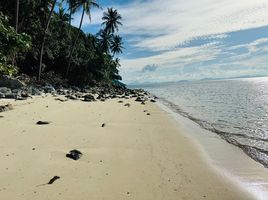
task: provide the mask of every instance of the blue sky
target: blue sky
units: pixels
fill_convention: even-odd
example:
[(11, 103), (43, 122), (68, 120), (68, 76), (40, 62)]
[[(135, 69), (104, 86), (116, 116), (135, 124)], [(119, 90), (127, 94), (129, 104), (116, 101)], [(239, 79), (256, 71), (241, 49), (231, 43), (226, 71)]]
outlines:
[[(92, 9), (92, 20), (91, 22), (86, 18), (82, 29), (86, 32), (96, 33), (100, 28), (102, 13), (109, 7), (117, 8), (122, 17), (124, 26), (120, 29), (119, 34), (123, 35), (125, 49), (123, 54), (120, 56), (122, 67), (119, 69), (125, 83), (161, 82), (185, 80), (196, 80), (206, 78), (224, 78), (242, 76), (268, 76), (268, 0), (262, 0), (163, 0), (99, 0), (98, 2), (102, 5), (103, 10)], [(77, 13), (74, 17), (73, 24), (78, 25), (81, 13)]]

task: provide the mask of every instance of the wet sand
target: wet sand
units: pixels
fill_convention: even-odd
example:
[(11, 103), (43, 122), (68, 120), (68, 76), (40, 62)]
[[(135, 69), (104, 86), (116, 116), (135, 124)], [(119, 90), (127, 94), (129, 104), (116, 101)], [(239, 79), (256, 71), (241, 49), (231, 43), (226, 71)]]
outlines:
[(191, 136), (194, 141), (204, 150), (204, 153), (211, 164), (215, 166), (217, 170), (225, 176), (234, 181), (242, 187), (254, 194), (258, 200), (268, 200), (268, 169), (261, 164), (257, 162), (252, 159), (247, 155), (239, 148), (233, 145), (228, 143), (217, 134), (209, 131), (202, 128), (196, 123), (187, 118), (186, 118), (175, 112), (170, 108), (162, 103), (157, 103), (161, 108), (166, 111), (169, 117), (176, 120), (176, 124), (178, 128), (181, 132)]
[[(176, 200), (180, 199), (195, 200), (205, 199), (212, 200), (253, 200), (253, 196), (211, 163), (199, 145), (189, 136), (176, 126), (176, 122), (170, 118), (166, 112), (162, 110), (154, 103), (141, 104), (132, 100), (124, 100), (124, 103), (118, 103), (118, 100), (110, 100), (106, 102), (98, 102), (90, 103), (78, 101), (71, 101), (63, 102), (57, 101), (52, 97), (46, 97), (20, 102), (8, 101), (15, 106), (13, 110), (0, 113), (0, 126), (0, 199), (10, 199), (15, 200), (28, 199), (45, 200), (49, 199), (80, 200), (98, 200), (102, 199), (113, 200), (127, 199), (148, 200)], [(82, 158), (76, 161), (66, 157), (66, 153), (75, 148), (83, 153)], [(41, 120), (52, 122), (47, 125), (37, 126), (36, 122)], [(60, 177), (52, 184), (46, 184), (55, 176)], [(125, 103), (131, 103), (130, 107), (124, 106)], [(0, 105), (8, 102), (0, 100)]]

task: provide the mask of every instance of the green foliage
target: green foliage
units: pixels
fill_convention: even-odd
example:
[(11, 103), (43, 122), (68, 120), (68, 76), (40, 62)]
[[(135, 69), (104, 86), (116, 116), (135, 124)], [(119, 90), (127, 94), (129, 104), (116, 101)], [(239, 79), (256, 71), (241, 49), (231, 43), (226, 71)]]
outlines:
[(22, 33), (23, 34), (17, 34), (13, 27), (9, 26), (8, 22), (8, 18), (5, 16), (0, 12), (0, 74), (6, 74), (11, 76), (17, 74), (18, 70), (15, 66), (11, 65), (10, 62), (16, 53), (21, 52), (23, 52), (28, 51), (31, 45), (30, 41), (30, 37), (26, 34)]
[[(98, 81), (110, 82), (116, 79), (122, 79), (119, 75), (119, 60), (114, 57), (115, 54), (122, 52), (122, 38), (119, 36), (114, 36), (112, 29), (108, 31), (108, 27), (114, 27), (114, 31), (118, 30), (120, 24), (121, 17), (116, 10), (110, 8), (110, 14), (107, 10), (107, 17), (104, 24), (103, 30), (107, 30), (109, 38), (102, 38), (98, 35), (86, 34), (77, 28), (70, 25), (71, 14), (77, 12), (79, 8), (85, 9), (85, 12), (90, 15), (90, 11), (91, 7), (99, 7), (95, 0), (65, 0), (71, 8), (65, 10), (61, 7), (54, 10), (46, 37), (46, 41), (44, 47), (42, 66), (43, 74), (53, 73), (58, 77), (64, 77), (68, 64), (69, 59), (71, 58), (68, 81), (75, 84), (80, 85)], [(10, 64), (15, 54), (17, 54), (15, 62), (19, 71), (34, 76), (38, 74), (40, 51), (44, 34), (44, 30), (51, 6), (54, 0), (34, 0), (20, 1), (19, 18), (18, 22), (19, 26), (18, 32), (22, 34), (16, 34), (14, 30), (15, 10), (15, 1), (5, 0), (1, 0), (0, 9), (10, 20), (1, 20), (4, 24), (4, 28), (8, 30), (2, 31), (0, 26), (0, 61), (3, 67), (0, 68), (10, 69), (6, 66)], [(16, 71), (8, 70), (9, 75)], [(59, 3), (64, 0), (58, 0)], [(69, 54), (72, 50), (72, 56)], [(1, 60), (4, 55), (4, 61)]]

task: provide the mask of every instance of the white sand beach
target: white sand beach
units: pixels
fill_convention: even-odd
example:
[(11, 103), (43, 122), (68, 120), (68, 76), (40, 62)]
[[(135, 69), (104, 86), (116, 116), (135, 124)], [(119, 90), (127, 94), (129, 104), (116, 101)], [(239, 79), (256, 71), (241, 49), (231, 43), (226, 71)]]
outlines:
[[(204, 154), (202, 149), (189, 137), (178, 128), (165, 111), (161, 110), (155, 103), (148, 103), (144, 106), (133, 100), (125, 100), (119, 104), (117, 99), (104, 102), (91, 102), (71, 101), (61, 102), (50, 96), (45, 98), (40, 97), (20, 102), (0, 100), (0, 106), (9, 102), (14, 105), (14, 109), (9, 111), (0, 113), (0, 141), (0, 199), (9, 200), (33, 199), (38, 200), (58, 199), (71, 200), (118, 200), (122, 199), (143, 200), (198, 200), (202, 199), (213, 200), (253, 200), (254, 198), (251, 194), (220, 173), (209, 161)], [(66, 153), (75, 148), (83, 153), (81, 159), (75, 161), (66, 157)], [(48, 125), (35, 125), (38, 120), (51, 121)], [(61, 177), (52, 184), (46, 184), (55, 176)], [(130, 107), (124, 106), (125, 103), (130, 103)], [(104, 122), (105, 126), (101, 127)]]

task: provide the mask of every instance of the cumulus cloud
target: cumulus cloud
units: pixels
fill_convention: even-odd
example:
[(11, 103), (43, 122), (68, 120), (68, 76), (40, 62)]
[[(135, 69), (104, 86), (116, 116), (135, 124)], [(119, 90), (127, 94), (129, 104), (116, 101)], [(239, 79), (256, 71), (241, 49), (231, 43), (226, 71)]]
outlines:
[[(199, 74), (208, 75), (222, 75), (222, 70), (226, 65), (233, 66), (243, 65), (244, 66), (255, 66), (259, 64), (263, 66), (266, 62), (265, 56), (256, 54), (267, 50), (264, 44), (268, 43), (268, 38), (261, 38), (251, 43), (242, 44), (231, 47), (220, 42), (228, 37), (230, 32), (245, 30), (264, 26), (268, 25), (268, 0), (167, 0), (137, 0), (118, 5), (107, 5), (107, 7), (116, 7), (123, 17), (123, 26), (121, 30), (125, 40), (130, 46), (132, 51), (140, 51), (153, 52), (153, 55), (134, 58), (130, 60), (128, 51), (122, 59), (122, 66), (121, 71), (124, 79), (128, 82), (134, 81), (133, 76), (137, 79), (160, 80), (174, 79), (192, 77), (196, 75), (187, 74), (185, 69), (191, 66), (196, 66), (200, 69)], [(85, 17), (84, 27), (101, 24), (102, 11), (98, 10), (92, 10), (92, 23)], [(143, 76), (134, 76), (133, 74), (151, 70), (144, 69), (144, 66), (152, 66), (156, 63), (158, 75), (147, 73)], [(213, 40), (204, 45), (191, 46), (192, 42), (198, 40)], [(74, 16), (73, 23), (78, 26), (80, 17), (80, 12)], [(246, 52), (237, 54), (233, 52), (240, 49), (246, 49)], [(169, 74), (162, 75), (166, 68), (172, 69)], [(219, 62), (211, 66), (202, 64), (209, 62)], [(226, 72), (225, 75), (230, 75), (234, 72)]]

